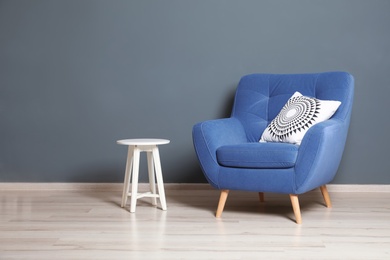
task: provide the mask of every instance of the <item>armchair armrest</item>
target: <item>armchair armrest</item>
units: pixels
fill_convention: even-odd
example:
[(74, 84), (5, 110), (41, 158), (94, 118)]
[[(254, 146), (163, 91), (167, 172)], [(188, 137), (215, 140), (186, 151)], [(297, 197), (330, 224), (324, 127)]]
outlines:
[(332, 181), (338, 169), (340, 163), (346, 140), (348, 127), (348, 123), (339, 119), (331, 119), (315, 125), (311, 128), (309, 130), (304, 137), (300, 146), (296, 163), (296, 173), (295, 182), (297, 194), (303, 193), (328, 183)]
[(247, 139), (245, 131), (240, 121), (233, 117), (232, 118), (228, 118), (205, 121), (197, 124), (193, 127), (193, 141), (197, 157), (198, 157), (201, 167), (211, 185), (217, 188), (217, 179), (220, 166), (217, 161), (216, 156), (216, 151), (220, 146), (247, 142)]

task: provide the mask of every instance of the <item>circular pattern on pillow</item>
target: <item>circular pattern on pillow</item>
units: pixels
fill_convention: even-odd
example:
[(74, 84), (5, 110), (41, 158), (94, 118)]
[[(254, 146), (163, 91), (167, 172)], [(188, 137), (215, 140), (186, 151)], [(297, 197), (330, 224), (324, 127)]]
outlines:
[(311, 126), (315, 120), (316, 116), (319, 112), (319, 107), (320, 103), (315, 99), (310, 98), (303, 96), (296, 96), (289, 99), (278, 115), (270, 124), (268, 128), (272, 136), (282, 141), (292, 134), (309, 128), (310, 124)]
[(340, 101), (322, 100), (305, 96), (296, 91), (283, 107), (280, 112), (271, 122), (264, 131), (259, 142), (283, 142), (296, 144), (300, 144), (305, 134), (309, 129), (309, 128), (318, 123), (329, 119), (337, 110), (341, 103)]

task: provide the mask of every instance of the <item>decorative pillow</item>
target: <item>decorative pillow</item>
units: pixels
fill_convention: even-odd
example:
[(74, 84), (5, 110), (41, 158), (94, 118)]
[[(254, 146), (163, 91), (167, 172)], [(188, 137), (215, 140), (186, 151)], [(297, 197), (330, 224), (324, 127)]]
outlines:
[(329, 119), (337, 110), (341, 103), (340, 101), (322, 100), (305, 96), (298, 92), (295, 92), (293, 96), (289, 99), (280, 112), (271, 122), (264, 131), (259, 142), (281, 142), (297, 144), (299, 145), (308, 129), (316, 124)]

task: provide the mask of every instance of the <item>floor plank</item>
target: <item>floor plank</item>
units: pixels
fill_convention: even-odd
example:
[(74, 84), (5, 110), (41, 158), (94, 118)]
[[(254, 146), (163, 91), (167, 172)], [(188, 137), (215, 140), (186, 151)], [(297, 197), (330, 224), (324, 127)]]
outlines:
[(129, 213), (129, 204), (125, 209), (120, 208), (121, 192), (115, 191), (53, 191), (0, 191), (0, 259), (189, 259), (366, 259), (390, 259), (390, 193), (382, 192), (369, 193), (341, 192), (330, 193), (333, 208), (326, 208), (319, 191), (310, 192), (300, 197), (303, 225), (296, 224), (288, 195), (265, 194), (265, 203), (259, 202), (257, 193), (230, 191), (221, 220), (214, 217), (219, 198), (219, 192), (214, 190), (166, 190), (168, 210), (164, 211), (152, 206), (147, 198), (138, 201), (136, 213)]

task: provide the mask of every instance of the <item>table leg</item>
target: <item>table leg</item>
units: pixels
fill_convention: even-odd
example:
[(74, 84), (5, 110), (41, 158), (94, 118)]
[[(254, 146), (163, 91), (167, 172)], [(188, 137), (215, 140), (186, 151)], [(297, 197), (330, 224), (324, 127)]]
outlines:
[[(149, 179), (150, 190), (152, 194), (152, 195), (156, 195), (156, 187), (155, 180), (154, 165), (153, 156), (152, 152), (147, 152), (148, 169)], [(156, 197), (151, 197), (152, 205), (156, 206), (157, 205), (157, 201)]]
[(159, 153), (158, 147), (154, 147), (153, 150), (154, 166), (155, 164), (156, 176), (157, 182), (159, 195), (161, 206), (162, 206), (162, 210), (167, 210), (166, 202), (165, 198), (165, 194), (163, 181), (162, 172)]
[(121, 206), (122, 208), (126, 206), (129, 191), (130, 179), (132, 167), (133, 157), (133, 146), (129, 146), (128, 149), (127, 159), (126, 164), (125, 174), (123, 190)]
[(137, 199), (138, 189), (139, 166), (140, 156), (140, 152), (139, 148), (135, 147), (133, 153), (133, 161), (132, 174), (131, 193), (131, 199), (130, 212), (135, 212)]

